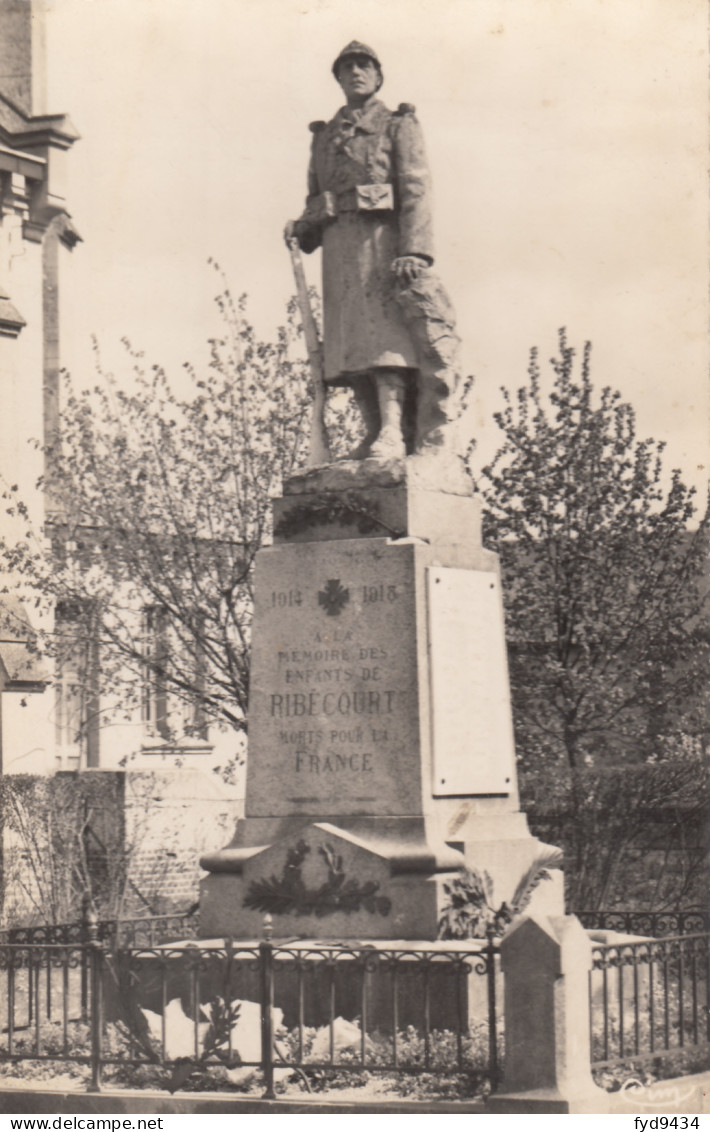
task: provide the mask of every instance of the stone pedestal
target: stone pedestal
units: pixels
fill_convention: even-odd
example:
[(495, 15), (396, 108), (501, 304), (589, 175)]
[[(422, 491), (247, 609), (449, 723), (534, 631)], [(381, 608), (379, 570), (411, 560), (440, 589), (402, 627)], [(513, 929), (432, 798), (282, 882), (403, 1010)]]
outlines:
[(504, 1078), (498, 1092), (487, 1100), (490, 1111), (530, 1113), (605, 1113), (609, 1105), (609, 1096), (594, 1084), (590, 1068), (589, 981), (592, 958), (590, 939), (575, 916), (524, 918), (513, 926), (501, 944), (501, 960), (505, 990), (505, 1061)]
[[(275, 543), (256, 558), (246, 811), (232, 844), (200, 861), (209, 874), (201, 893), (201, 934), (247, 937), (258, 933), (265, 912), (272, 914), (276, 936), (317, 935), (323, 938), (436, 938), (444, 882), (465, 862), (492, 875), (496, 903), (509, 900), (522, 874), (544, 847), (531, 836), (518, 804), (498, 560), (480, 544), (480, 506), (457, 459), (441, 456), (393, 461), (346, 462), (312, 470), (287, 482), (281, 499), (274, 501)], [(551, 912), (562, 912), (560, 879), (538, 887), (537, 902)]]

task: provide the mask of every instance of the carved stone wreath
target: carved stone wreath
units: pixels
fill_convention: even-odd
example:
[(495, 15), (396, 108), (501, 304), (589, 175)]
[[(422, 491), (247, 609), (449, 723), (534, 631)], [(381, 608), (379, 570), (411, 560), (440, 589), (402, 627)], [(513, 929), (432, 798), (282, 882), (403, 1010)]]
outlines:
[(297, 845), (289, 850), (281, 877), (272, 876), (252, 882), (243, 900), (243, 906), (260, 912), (279, 915), (293, 914), (299, 916), (313, 915), (320, 917), (336, 912), (353, 913), (361, 910), (385, 916), (391, 911), (391, 899), (378, 895), (379, 883), (370, 880), (360, 884), (353, 879), (347, 880), (342, 865), (342, 858), (331, 845), (326, 843), (318, 847), (318, 852), (323, 858), (327, 867), (327, 880), (317, 889), (307, 889), (302, 876), (303, 861), (312, 848), (302, 839)]
[(299, 533), (309, 528), (335, 523), (345, 527), (354, 525), (361, 534), (378, 534), (385, 533), (394, 538), (400, 538), (405, 532), (392, 527), (381, 518), (379, 505), (358, 492), (348, 491), (338, 495), (321, 494), (310, 497), (307, 501), (293, 505), (277, 524), (274, 532), (276, 536), (286, 538)]

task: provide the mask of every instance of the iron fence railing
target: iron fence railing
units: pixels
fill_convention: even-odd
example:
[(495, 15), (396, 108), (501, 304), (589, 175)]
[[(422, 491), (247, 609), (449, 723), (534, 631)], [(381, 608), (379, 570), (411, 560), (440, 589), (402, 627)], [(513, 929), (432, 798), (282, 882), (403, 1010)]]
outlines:
[(271, 941), (242, 945), (226, 939), (222, 945), (193, 942), (126, 947), (99, 938), (98, 925), (91, 939), (79, 942), (0, 942), (0, 978), (5, 980), (6, 995), (0, 994), (0, 1058), (8, 1060), (70, 1061), (90, 1066), (90, 1090), (100, 1090), (104, 1070), (154, 1066), (167, 1088), (178, 1088), (193, 1070), (261, 1070), (265, 1097), (274, 1097), (274, 1081), (278, 1074), (340, 1072), (466, 1073), (494, 1087), (499, 1075), (499, 1028), (496, 991), (498, 946), (491, 935), (487, 941), (403, 947)]
[(609, 910), (581, 911), (575, 913), (585, 928), (656, 937), (679, 935), (710, 931), (710, 910), (698, 906), (681, 911), (650, 912), (630, 910)]
[[(265, 1067), (266, 1095), (273, 1095), (273, 1071), (285, 1068), (321, 1070), (339, 1069), (421, 1073), (478, 1073), (495, 1087), (499, 1074), (499, 1042), (496, 990), (496, 959), (498, 949), (491, 939), (486, 946), (458, 951), (450, 945), (443, 949), (372, 947), (330, 947), (296, 944), (259, 947), (267, 997), (290, 975), (295, 975), (294, 993), (296, 1009), (289, 1038), (272, 1044), (276, 1055), (269, 1072)], [(347, 1063), (337, 1060), (336, 1002), (339, 992), (355, 974), (355, 987), (351, 987), (351, 1007), (359, 1021), (359, 1044), (350, 1048)], [(306, 981), (321, 988), (325, 1006), (326, 1040), (320, 1053), (306, 1045)], [(472, 976), (484, 977), (483, 994), (476, 996)], [(265, 1033), (264, 1050), (271, 1049), (273, 1034)], [(268, 1009), (264, 1015), (265, 1024), (274, 1015)]]
[[(0, 1058), (11, 1060), (74, 1060), (87, 1063), (90, 1059), (89, 1051), (71, 1050), (70, 1026), (88, 1022), (95, 986), (94, 978), (90, 977), (85, 981), (87, 972), (93, 977), (93, 957), (90, 944), (0, 944), (0, 970), (3, 976), (5, 994), (0, 994), (0, 1020), (3, 1040), (0, 1046)], [(47, 1030), (48, 1024), (51, 1028), (51, 1036)]]
[(710, 1000), (708, 996), (710, 981), (710, 933), (704, 932), (592, 947), (593, 966), (590, 975), (590, 1011), (592, 1066), (598, 1067), (633, 1059), (645, 1059), (679, 1051), (710, 1048)]
[(130, 918), (97, 920), (89, 915), (83, 919), (66, 923), (7, 928), (0, 930), (0, 944), (79, 944), (95, 938), (99, 941), (131, 947), (148, 946), (173, 940), (194, 938), (197, 932), (198, 918), (192, 911), (159, 915)]
[[(25, 1025), (39, 1024), (42, 1009), (47, 1020), (52, 1016), (51, 1005), (58, 978), (64, 979), (63, 971), (65, 966), (72, 972), (69, 1002), (70, 1022), (87, 1021), (89, 1008), (91, 953), (86, 944), (93, 942), (119, 947), (147, 947), (182, 939), (193, 939), (199, 923), (194, 913), (186, 912), (147, 917), (96, 920), (92, 915), (71, 923), (17, 927), (0, 930), (0, 946), (26, 947), (30, 950), (8, 952), (11, 963), (18, 962), (17, 971), (27, 971), (22, 1002), (26, 1015)], [(44, 971), (42, 995), (39, 989), (39, 971)]]

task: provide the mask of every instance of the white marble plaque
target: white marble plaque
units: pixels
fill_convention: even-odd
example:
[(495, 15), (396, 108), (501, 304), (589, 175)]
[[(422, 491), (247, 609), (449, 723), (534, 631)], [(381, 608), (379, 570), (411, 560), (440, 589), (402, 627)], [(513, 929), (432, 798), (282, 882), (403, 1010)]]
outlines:
[(433, 794), (439, 796), (511, 793), (516, 773), (502, 602), (498, 577), (488, 572), (436, 567), (427, 569), (430, 658), (433, 767)]

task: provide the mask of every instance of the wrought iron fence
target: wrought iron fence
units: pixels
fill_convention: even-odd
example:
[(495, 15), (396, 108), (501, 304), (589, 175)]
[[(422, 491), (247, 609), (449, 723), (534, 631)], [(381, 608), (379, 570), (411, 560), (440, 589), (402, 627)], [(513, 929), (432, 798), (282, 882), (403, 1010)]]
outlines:
[[(57, 994), (57, 980), (61, 979), (64, 987), (64, 967), (72, 972), (68, 990), (61, 1000), (69, 1013), (68, 1022), (87, 1021), (89, 1009), (91, 950), (85, 944), (92, 942), (127, 947), (151, 946), (176, 940), (194, 938), (197, 930), (197, 919), (194, 913), (185, 912), (155, 916), (116, 920), (97, 920), (90, 915), (71, 923), (0, 929), (0, 946), (27, 947), (26, 951), (19, 950), (6, 953), (10, 966), (8, 971), (16, 970), (18, 981), (13, 990), (26, 1014), (25, 1027), (40, 1024), (40, 1018), (51, 1019), (53, 995)], [(12, 988), (8, 982), (8, 998)]]
[(197, 932), (197, 916), (192, 912), (177, 913), (131, 918), (97, 920), (89, 914), (81, 920), (66, 923), (8, 928), (0, 930), (0, 944), (80, 944), (95, 938), (100, 941), (128, 947), (150, 946), (164, 942), (195, 937)]
[(590, 1006), (592, 1066), (599, 1067), (626, 1060), (645, 1059), (679, 1051), (710, 1048), (710, 1000), (708, 996), (710, 981), (710, 933), (704, 932), (593, 947), (593, 966), (590, 975)]
[[(273, 1095), (273, 1073), (287, 1069), (403, 1072), (408, 1073), (470, 1073), (487, 1079), (494, 1088), (499, 1076), (499, 1040), (496, 992), (496, 958), (498, 950), (491, 937), (486, 946), (459, 950), (449, 944), (441, 948), (411, 948), (287, 945), (261, 944), (260, 956), (264, 967), (266, 996), (291, 980), (293, 996), (292, 1025), (273, 1047), (275, 1054), (271, 1067), (264, 1067), (266, 1095)], [(358, 1018), (359, 1041), (344, 1048), (338, 1060), (339, 1037), (335, 1002), (350, 997), (349, 1012)], [(307, 984), (320, 990), (324, 1027), (314, 1042), (306, 1024)], [(274, 1034), (265, 1034), (264, 1049), (270, 1049)], [(267, 1024), (273, 1013), (267, 1010), (263, 1016)]]
[(586, 929), (608, 930), (625, 933), (658, 937), (710, 931), (710, 910), (698, 906), (681, 911), (649, 912), (629, 910), (609, 910), (583, 911), (575, 913)]
[(4, 994), (0, 994), (0, 1058), (7, 1060), (70, 1060), (88, 1064), (91, 1052), (77, 1048), (75, 1029), (80, 1026), (85, 1031), (92, 1012), (90, 1007), (101, 998), (96, 986), (96, 964), (91, 944), (42, 944), (2, 943), (0, 947), (0, 970), (4, 983)]
[(273, 1097), (275, 1079), (296, 1073), (307, 1082), (312, 1074), (377, 1072), (467, 1074), (477, 1083), (498, 1081), (500, 1040), (496, 990), (498, 948), (495, 941), (404, 947), (299, 942), (239, 944), (226, 940), (222, 946), (188, 942), (125, 947), (101, 940), (96, 929), (91, 940), (79, 942), (0, 942), (0, 975), (6, 982), (6, 1007), (1, 1010), (0, 1058), (8, 1060), (70, 1061), (89, 1065), (91, 1090), (99, 1090), (103, 1073), (153, 1066), (164, 1086), (178, 1089), (193, 1072), (221, 1069), (220, 1082), (237, 1083), (246, 1071), (261, 1071), (265, 1097)]

